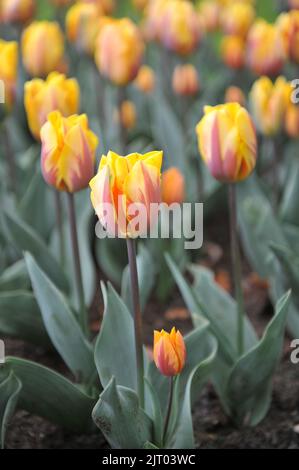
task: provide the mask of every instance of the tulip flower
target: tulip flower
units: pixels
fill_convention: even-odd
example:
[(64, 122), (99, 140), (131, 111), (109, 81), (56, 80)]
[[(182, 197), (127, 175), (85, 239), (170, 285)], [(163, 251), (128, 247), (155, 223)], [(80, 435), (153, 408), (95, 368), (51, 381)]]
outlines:
[(189, 1), (183, 0), (173, 0), (166, 3), (165, 7), (163, 8), (160, 26), (160, 39), (163, 45), (168, 49), (182, 55), (186, 55), (192, 53), (196, 48), (198, 46), (203, 35), (203, 27), (200, 18), (193, 5)]
[(204, 116), (198, 124), (196, 128), (199, 144), (199, 150), (204, 161), (213, 176), (220, 181), (229, 182), (235, 182), (240, 181), (248, 177), (251, 173), (256, 165), (257, 150), (257, 143), (255, 129), (250, 116), (246, 109), (242, 107), (237, 103), (228, 103), (213, 107), (209, 106), (205, 106), (204, 111)]
[(40, 140), (40, 131), (47, 119), (49, 113), (56, 110), (60, 111), (62, 115), (66, 117), (77, 113), (79, 109), (80, 92), (78, 83), (76, 79), (68, 79), (62, 74), (56, 72), (52, 72), (45, 81), (41, 79), (35, 79), (25, 83), (24, 100), (29, 127), (36, 140)]
[(125, 100), (121, 102), (120, 109), (119, 109), (116, 114), (116, 120), (122, 125), (124, 129), (129, 130), (135, 127), (136, 123), (136, 108), (133, 102), (129, 100)]
[(260, 77), (253, 85), (250, 95), (250, 102), (254, 120), (258, 129), (266, 136), (272, 136), (278, 133), (283, 128), (285, 114), (287, 107), (291, 102), (291, 86), (284, 77), (278, 77), (274, 84), (268, 77)]
[(288, 2), (290, 9), (299, 9), (299, 0), (288, 0)]
[(223, 30), (226, 34), (240, 36), (245, 38), (250, 28), (253, 23), (255, 16), (255, 11), (253, 6), (249, 3), (245, 3), (238, 1), (228, 5), (223, 11), (221, 17), (221, 22)]
[(169, 168), (169, 169), (162, 173), (162, 201), (168, 205), (175, 203), (179, 203), (180, 204), (184, 202), (185, 198), (185, 180), (183, 175), (178, 168), (174, 167)]
[(164, 11), (166, 7), (170, 0), (151, 0), (148, 5), (146, 9), (144, 33), (148, 41), (160, 41), (162, 33), (162, 20)]
[(153, 90), (155, 86), (155, 74), (152, 68), (146, 65), (144, 65), (140, 67), (138, 74), (135, 80), (134, 79), (134, 84), (138, 89), (144, 93), (151, 93)]
[[(114, 236), (116, 231), (118, 236), (123, 237), (129, 237), (133, 238), (140, 234), (140, 226), (137, 232), (135, 227), (130, 224), (134, 211), (130, 211), (130, 205), (144, 205), (146, 219), (143, 223), (143, 228), (146, 230), (152, 222), (150, 211), (150, 204), (161, 202), (161, 169), (163, 152), (159, 151), (154, 151), (143, 155), (135, 153), (124, 157), (118, 155), (110, 150), (107, 156), (102, 157), (97, 175), (90, 182), (92, 204), (102, 225), (106, 228), (107, 232)], [(107, 206), (111, 207), (111, 211), (107, 211)]]
[(112, 14), (115, 8), (115, 0), (80, 0), (81, 3), (87, 3), (96, 5), (100, 10), (102, 12), (106, 15), (108, 15)]
[(51, 71), (60, 71), (63, 64), (64, 54), (64, 37), (58, 23), (54, 22), (40, 21), (35, 21), (28, 26), (24, 31), (22, 37), (22, 54), (24, 67), (31, 76), (46, 77)]
[(281, 31), (274, 25), (269, 23), (259, 18), (253, 25), (248, 33), (247, 44), (247, 61), (250, 68), (258, 75), (274, 75), (279, 73), (283, 67), (287, 57), (285, 45)]
[(184, 367), (186, 360), (186, 349), (183, 337), (180, 332), (173, 327), (170, 334), (163, 330), (161, 332), (157, 331), (154, 332), (154, 362), (161, 373), (166, 376), (171, 377), (178, 375)]
[(199, 5), (198, 9), (200, 17), (201, 17), (203, 26), (205, 31), (210, 32), (216, 31), (218, 29), (220, 20), (220, 8), (219, 3), (215, 0), (203, 0)]
[(130, 81), (134, 80), (138, 73), (141, 63), (144, 47), (140, 32), (135, 24), (128, 18), (105, 20), (102, 24), (96, 45), (95, 57), (96, 63), (100, 72), (114, 83), (122, 86), (127, 85)]
[(245, 62), (245, 58), (246, 48), (244, 40), (241, 36), (230, 35), (226, 36), (222, 39), (221, 46), (221, 52), (224, 63), (229, 67), (234, 69), (238, 69), (243, 68)]
[(98, 6), (92, 3), (75, 3), (68, 11), (66, 17), (66, 33), (70, 42), (75, 44), (78, 50), (87, 54), (94, 55), (96, 39), (100, 28), (100, 16), (102, 12)]
[(88, 120), (86, 115), (75, 115), (68, 117), (63, 117), (59, 111), (54, 111), (48, 115), (48, 119), (41, 129), (41, 140), (42, 144), (41, 163), (43, 177), (48, 184), (61, 191), (65, 191), (72, 193), (79, 191), (87, 187), (90, 180), (94, 174), (95, 152), (98, 144), (98, 140), (96, 136), (88, 127)]
[(4, 92), (5, 106), (6, 110), (10, 110), (14, 102), (16, 93), (16, 86), (18, 70), (18, 46), (17, 42), (12, 41), (8, 42), (0, 39), (0, 79), (4, 85)]
[(278, 18), (276, 22), (278, 30), (280, 31), (282, 35), (284, 40), (288, 58), (292, 61), (297, 64), (299, 63), (299, 10), (293, 10), (287, 13), (282, 13)]
[(240, 105), (244, 107), (246, 103), (246, 99), (244, 94), (242, 90), (239, 87), (235, 86), (232, 86), (228, 87), (225, 93), (225, 102), (228, 103), (239, 103)]
[(184, 65), (177, 65), (175, 68), (172, 79), (172, 87), (174, 92), (179, 95), (188, 96), (193, 96), (197, 94), (200, 88), (199, 80), (197, 71), (195, 67), (191, 64), (186, 64)]
[(1, 0), (0, 10), (0, 16), (2, 21), (6, 23), (19, 23), (23, 24), (30, 20), (33, 16), (35, 11), (35, 0)]
[(287, 108), (285, 118), (285, 129), (289, 137), (297, 139), (299, 138), (299, 106), (292, 103), (291, 102)]

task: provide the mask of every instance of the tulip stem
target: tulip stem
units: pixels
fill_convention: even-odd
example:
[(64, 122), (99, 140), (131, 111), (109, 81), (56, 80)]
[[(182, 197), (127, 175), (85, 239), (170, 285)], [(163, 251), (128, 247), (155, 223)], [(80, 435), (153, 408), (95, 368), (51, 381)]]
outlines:
[(144, 365), (143, 356), (142, 327), (142, 318), (140, 302), (139, 290), (139, 286), (137, 266), (136, 257), (135, 240), (127, 238), (127, 245), (128, 257), (131, 281), (131, 286), (134, 316), (135, 340), (136, 359), (137, 373), (137, 386), (139, 399), (141, 408), (144, 408)]
[(231, 254), (232, 267), (234, 282), (234, 287), (235, 299), (237, 303), (237, 310), (238, 314), (237, 321), (237, 345), (238, 355), (241, 356), (244, 350), (244, 303), (241, 280), (241, 263), (239, 246), (237, 228), (237, 209), (236, 186), (232, 182), (229, 186), (229, 200), (230, 222), (230, 232)]
[(64, 231), (63, 228), (63, 217), (62, 213), (63, 211), (62, 204), (62, 200), (60, 192), (56, 190), (54, 190), (55, 209), (56, 215), (56, 223), (58, 228), (59, 238), (60, 261), (60, 262), (62, 266), (64, 265), (65, 255)]
[(118, 92), (118, 106), (119, 126), (120, 138), (121, 152), (125, 155), (126, 148), (127, 144), (127, 132), (123, 124), (122, 119), (122, 106), (123, 104), (126, 99), (126, 91), (125, 87), (119, 87)]
[(8, 177), (11, 191), (16, 195), (16, 190), (17, 186), (16, 181), (16, 167), (13, 149), (12, 148), (10, 139), (7, 128), (6, 123), (3, 123), (3, 128), (4, 147), (5, 147), (4, 151), (7, 163), (8, 173)]
[(170, 419), (171, 415), (173, 398), (174, 382), (174, 377), (170, 377), (169, 384), (169, 392), (168, 401), (167, 412), (165, 418), (163, 433), (163, 444), (165, 445), (169, 424)]
[(73, 250), (76, 284), (78, 293), (80, 310), (80, 322), (82, 329), (87, 336), (88, 332), (88, 328), (87, 313), (85, 304), (83, 283), (79, 248), (77, 226), (74, 197), (72, 193), (67, 193), (68, 199), (69, 218), (70, 226), (70, 230)]

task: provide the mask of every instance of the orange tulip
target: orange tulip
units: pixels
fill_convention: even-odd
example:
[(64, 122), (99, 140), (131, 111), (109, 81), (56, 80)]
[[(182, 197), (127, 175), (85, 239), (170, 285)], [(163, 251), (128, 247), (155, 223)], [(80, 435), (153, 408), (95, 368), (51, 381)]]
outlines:
[(185, 198), (185, 180), (183, 175), (178, 168), (174, 167), (169, 168), (169, 169), (162, 173), (162, 201), (170, 206), (173, 203), (178, 203), (180, 204), (184, 202)]
[(243, 92), (239, 87), (235, 86), (232, 86), (228, 87), (225, 93), (225, 102), (228, 103), (238, 103), (242, 106), (245, 106), (246, 102), (246, 100), (245, 96)]
[(0, 16), (2, 21), (8, 23), (25, 23), (30, 20), (33, 16), (35, 11), (35, 0), (1, 0), (0, 5)]
[(276, 23), (278, 28), (282, 35), (285, 43), (285, 47), (287, 52), (288, 58), (292, 61), (298, 64), (299, 62), (299, 11), (293, 10), (287, 13), (282, 13), (278, 18)]
[(186, 349), (184, 340), (180, 332), (173, 327), (170, 334), (163, 330), (161, 332), (157, 331), (154, 331), (154, 362), (161, 373), (166, 376), (170, 377), (178, 375), (184, 367), (186, 360)]
[(186, 64), (184, 65), (177, 65), (175, 68), (172, 79), (172, 87), (175, 93), (179, 95), (188, 96), (193, 96), (197, 94), (200, 88), (199, 80), (197, 71), (195, 67), (191, 64)]
[(297, 139), (299, 138), (299, 106), (291, 103), (287, 108), (285, 118), (285, 129), (289, 137)]
[(143, 65), (139, 70), (138, 74), (135, 80), (134, 79), (134, 84), (138, 89), (144, 93), (151, 93), (153, 90), (155, 86), (155, 74), (152, 68), (146, 65)]
[(125, 129), (129, 130), (135, 127), (136, 123), (136, 108), (133, 102), (129, 100), (124, 100), (121, 104), (120, 108), (117, 113), (117, 121), (120, 122)]
[(245, 63), (245, 43), (243, 38), (239, 36), (232, 36), (228, 35), (230, 36), (225, 36), (222, 40), (221, 47), (221, 51), (223, 60), (226, 65), (234, 69), (239, 69), (243, 67)]

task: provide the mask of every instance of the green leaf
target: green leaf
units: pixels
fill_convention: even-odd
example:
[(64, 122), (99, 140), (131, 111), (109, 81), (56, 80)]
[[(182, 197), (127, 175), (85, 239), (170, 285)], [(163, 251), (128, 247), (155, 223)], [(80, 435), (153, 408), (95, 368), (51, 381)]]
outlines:
[(29, 342), (41, 346), (49, 347), (51, 344), (43, 323), (39, 308), (34, 297), (31, 293), (24, 291), (11, 291), (7, 292), (0, 292), (0, 332), (5, 335), (24, 339)]
[(235, 364), (231, 372), (227, 386), (227, 394), (230, 405), (232, 417), (239, 425), (246, 424), (255, 426), (263, 419), (270, 405), (271, 399), (272, 381), (273, 375), (281, 355), (283, 344), (284, 332), (290, 298), (290, 291), (278, 301), (275, 310), (275, 315), (269, 324), (261, 340), (249, 351), (242, 356)]
[[(299, 162), (298, 158), (292, 159), (287, 180), (287, 184), (285, 184), (285, 188), (280, 208), (280, 216), (283, 221), (292, 224), (299, 226), (299, 187), (298, 183), (299, 177)], [(298, 146), (296, 149), (296, 155), (298, 152)]]
[(101, 240), (97, 241), (96, 246), (97, 259), (100, 267), (104, 273), (107, 277), (112, 282), (118, 286), (121, 286), (122, 276), (123, 270), (127, 263), (127, 254), (124, 240), (116, 239), (110, 239), (106, 238)]
[(9, 374), (11, 370), (22, 384), (22, 389), (19, 395), (18, 407), (27, 411), (30, 413), (38, 415), (73, 432), (87, 432), (91, 430), (93, 426), (91, 415), (92, 409), (96, 401), (96, 399), (83, 393), (78, 387), (61, 375), (53, 371), (48, 368), (27, 360), (13, 357), (7, 357), (5, 365), (0, 370), (0, 378)]
[(87, 383), (91, 381), (95, 373), (95, 364), (94, 364), (92, 347), (85, 337), (80, 326), (71, 311), (63, 295), (40, 268), (32, 256), (26, 252), (25, 259), (32, 284), (42, 315), (45, 327), (54, 346), (70, 369), (78, 380)]
[(159, 398), (157, 392), (153, 386), (149, 381), (150, 380), (145, 379), (146, 388), (146, 392), (148, 392), (148, 397), (150, 404), (150, 411), (149, 415), (150, 415), (153, 421), (153, 425), (154, 429), (153, 432), (154, 438), (154, 442), (160, 447), (162, 446), (163, 436), (163, 417), (160, 403)]
[(14, 413), (18, 400), (22, 385), (18, 378), (11, 372), (7, 378), (0, 384), (0, 448), (4, 448), (6, 428), (11, 418)]
[(20, 260), (10, 266), (4, 271), (0, 277), (0, 291), (18, 290), (22, 290), (27, 289), (30, 285), (29, 279), (26, 267), (24, 260)]
[(116, 385), (116, 381), (113, 376), (100, 396), (99, 400), (95, 406), (92, 415), (94, 422), (100, 429), (113, 449), (135, 449), (144, 448), (145, 444), (152, 441), (153, 425), (151, 420), (139, 406), (139, 402), (136, 392), (128, 388)]

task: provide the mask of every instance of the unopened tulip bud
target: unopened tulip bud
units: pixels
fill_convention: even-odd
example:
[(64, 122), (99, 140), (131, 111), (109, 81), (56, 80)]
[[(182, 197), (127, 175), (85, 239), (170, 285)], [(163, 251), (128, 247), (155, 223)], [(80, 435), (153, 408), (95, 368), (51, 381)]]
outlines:
[(35, 5), (35, 0), (1, 0), (0, 5), (0, 17), (3, 22), (8, 23), (19, 23), (23, 24), (30, 20), (33, 16), (35, 11), (36, 3)]
[(230, 183), (243, 180), (251, 174), (256, 165), (257, 151), (257, 142), (255, 129), (250, 116), (246, 109), (242, 107), (237, 103), (228, 103), (223, 105), (219, 105), (214, 107), (208, 106), (204, 107), (204, 116), (196, 127), (200, 153), (204, 161), (214, 178), (224, 182)]
[[(161, 171), (163, 152), (159, 151), (153, 151), (143, 155), (136, 153), (131, 154), (124, 157), (110, 151), (107, 156), (102, 157), (97, 175), (90, 181), (91, 193), (91, 201), (99, 220), (108, 233), (114, 236), (134, 238), (147, 230), (157, 219), (152, 216), (151, 204), (159, 204), (161, 201)], [(138, 227), (130, 223), (135, 214), (137, 206), (142, 206), (143, 211), (141, 215), (142, 220), (139, 221)]]
[(255, 11), (253, 6), (249, 3), (245, 3), (238, 1), (231, 4), (222, 11), (221, 22), (223, 30), (226, 34), (235, 35), (241, 36), (245, 38), (254, 20), (255, 16)]
[(274, 84), (268, 77), (264, 76), (257, 80), (254, 83), (250, 93), (250, 104), (252, 111), (254, 120), (258, 129), (265, 135), (270, 136), (274, 135), (281, 131), (284, 123), (284, 119), (286, 110), (291, 101), (290, 98), (292, 89), (289, 83), (285, 79), (284, 77), (278, 77)]
[(198, 75), (196, 68), (191, 64), (184, 65), (180, 65), (176, 66), (173, 74), (172, 81), (172, 87), (174, 92), (179, 95), (188, 96), (192, 96), (196, 95), (199, 91), (200, 87)]
[(155, 74), (154, 70), (150, 67), (146, 65), (144, 65), (140, 67), (138, 74), (135, 80), (134, 79), (134, 84), (138, 89), (144, 93), (150, 93), (154, 90), (155, 86)]
[(44, 77), (53, 71), (60, 71), (64, 58), (64, 37), (58, 23), (54, 22), (40, 21), (35, 21), (28, 26), (24, 31), (22, 37), (22, 55), (24, 67), (31, 76)]
[(75, 3), (68, 11), (66, 17), (66, 32), (68, 39), (71, 43), (75, 44), (78, 51), (91, 55), (94, 55), (96, 39), (100, 28), (100, 9), (94, 3)]
[(221, 51), (223, 60), (225, 64), (229, 67), (235, 69), (239, 69), (244, 67), (245, 61), (246, 46), (243, 38), (239, 36), (226, 36), (222, 39), (221, 46)]
[(126, 18), (120, 19), (113, 19), (105, 21), (100, 28), (100, 32), (96, 44), (95, 59), (100, 72), (114, 83), (121, 86), (126, 85), (131, 81), (135, 79), (139, 70), (143, 56), (144, 46), (139, 29), (130, 19)]
[(288, 58), (292, 61), (298, 64), (299, 62), (299, 10), (293, 10), (287, 13), (282, 13), (278, 18), (276, 23), (278, 29), (281, 33), (283, 37)]
[(161, 374), (170, 377), (180, 374), (186, 363), (186, 348), (184, 340), (180, 332), (173, 328), (169, 334), (164, 330), (154, 332), (154, 361)]
[(247, 44), (247, 62), (252, 71), (259, 75), (274, 75), (279, 73), (282, 69), (285, 63), (287, 57), (285, 45), (281, 31), (274, 25), (269, 23), (259, 18), (253, 25), (248, 33)]
[(130, 130), (134, 128), (136, 124), (136, 108), (133, 102), (129, 100), (124, 100), (121, 104), (120, 108), (117, 113), (117, 119), (125, 129)]
[(95, 153), (98, 143), (98, 139), (94, 133), (88, 128), (88, 120), (86, 115), (75, 115), (68, 117), (63, 117), (60, 112), (55, 111), (49, 114), (47, 122), (43, 126), (41, 130), (41, 140), (42, 144), (41, 161), (42, 174), (46, 182), (58, 190), (73, 193), (81, 190), (87, 187), (94, 174)]
[(18, 43), (14, 41), (10, 41), (8, 42), (0, 39), (0, 79), (4, 85), (4, 103), (6, 110), (10, 111), (15, 100), (18, 70)]
[(183, 175), (177, 167), (172, 167), (162, 173), (162, 201), (170, 206), (173, 203), (178, 203), (180, 204), (184, 202), (185, 198), (185, 180)]
[(33, 136), (38, 140), (40, 139), (40, 132), (41, 128), (46, 121), (49, 113), (56, 110), (60, 111), (62, 115), (66, 117), (77, 113), (79, 109), (80, 93), (78, 82), (74, 79), (68, 79), (62, 74), (56, 72), (52, 72), (45, 81), (41, 79), (35, 79), (25, 83), (24, 94), (24, 101), (29, 127)]
[(235, 86), (232, 86), (228, 87), (225, 93), (225, 102), (228, 103), (238, 103), (242, 106), (245, 106), (246, 102), (246, 100), (245, 96), (243, 92), (239, 87)]

